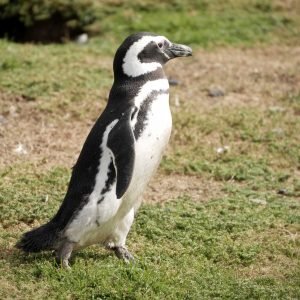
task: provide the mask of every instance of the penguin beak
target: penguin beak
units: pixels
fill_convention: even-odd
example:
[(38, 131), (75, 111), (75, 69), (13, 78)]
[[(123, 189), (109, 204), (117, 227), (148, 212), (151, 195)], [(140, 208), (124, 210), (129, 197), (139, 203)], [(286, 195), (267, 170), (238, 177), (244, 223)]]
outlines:
[(189, 47), (185, 45), (172, 43), (165, 51), (167, 55), (171, 58), (179, 57), (183, 57), (192, 56), (192, 49)]

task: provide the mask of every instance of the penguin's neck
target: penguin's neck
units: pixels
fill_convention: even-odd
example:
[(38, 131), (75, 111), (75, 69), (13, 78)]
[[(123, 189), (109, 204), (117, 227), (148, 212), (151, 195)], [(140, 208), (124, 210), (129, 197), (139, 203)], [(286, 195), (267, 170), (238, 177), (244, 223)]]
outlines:
[(122, 72), (114, 72), (114, 83), (125, 85), (130, 85), (132, 84), (137, 85), (141, 85), (141, 86), (147, 82), (147, 81), (151, 81), (159, 79), (163, 79), (167, 77), (166, 76), (163, 70), (163, 68), (157, 68), (156, 70), (149, 72), (145, 72), (144, 74), (137, 76), (129, 76), (127, 75)]
[(119, 102), (123, 100), (127, 102), (137, 97), (141, 90), (145, 89), (145, 87), (152, 88), (156, 91), (158, 87), (157, 83), (163, 85), (163, 89), (167, 91), (169, 87), (168, 81), (162, 68), (160, 68), (152, 72), (135, 77), (122, 76), (119, 77), (120, 73), (115, 74), (114, 82), (111, 91), (110, 90), (109, 102), (116, 102), (121, 103)]

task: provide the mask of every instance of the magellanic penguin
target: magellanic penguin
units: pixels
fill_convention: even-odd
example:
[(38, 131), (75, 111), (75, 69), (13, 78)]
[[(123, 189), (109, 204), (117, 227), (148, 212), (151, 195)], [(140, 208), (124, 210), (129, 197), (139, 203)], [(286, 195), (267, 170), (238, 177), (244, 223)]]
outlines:
[(169, 139), (171, 131), (172, 122), (169, 104), (169, 84), (163, 70), (164, 64), (174, 58), (192, 55), (192, 50), (188, 46), (172, 43), (166, 37), (144, 32), (131, 35), (125, 39), (115, 54), (113, 65), (114, 75), (114, 80), (106, 107), (90, 132), (84, 144), (78, 159), (74, 167), (66, 195), (56, 215), (47, 223), (24, 234), (16, 246), (26, 252), (37, 252), (47, 250), (55, 250), (57, 260), (65, 267), (69, 266), (68, 261), (72, 252), (90, 245), (99, 243), (114, 251), (118, 257), (128, 261), (134, 259), (125, 246), (126, 238), (134, 219), (135, 214), (141, 202), (141, 196), (148, 182), (158, 166)]

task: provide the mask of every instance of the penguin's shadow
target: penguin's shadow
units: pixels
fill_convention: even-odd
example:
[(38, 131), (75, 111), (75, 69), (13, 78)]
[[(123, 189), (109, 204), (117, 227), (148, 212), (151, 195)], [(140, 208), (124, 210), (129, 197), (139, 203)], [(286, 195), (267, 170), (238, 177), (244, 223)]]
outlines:
[(6, 248), (0, 247), (0, 251), (1, 253), (0, 258), (5, 261), (12, 267), (20, 267), (26, 265), (31, 265), (36, 262), (42, 262), (46, 260), (52, 261), (55, 258), (51, 252), (36, 253), (32, 253), (28, 254), (21, 251), (13, 247), (9, 248)]
[[(16, 267), (27, 266), (32, 265), (38, 263), (42, 263), (46, 261), (53, 263), (54, 266), (60, 267), (60, 265), (56, 262), (55, 255), (54, 251), (49, 251), (37, 253), (25, 253), (13, 247), (8, 248), (6, 247), (0, 247), (0, 259), (5, 261), (12, 267)], [(71, 259), (70, 257), (70, 262), (71, 266), (76, 263), (76, 259), (83, 260), (88, 260), (103, 261), (108, 259), (115, 255), (114, 253), (108, 250), (104, 251), (100, 249), (98, 253), (95, 249), (93, 251), (89, 250), (82, 250), (73, 253)]]

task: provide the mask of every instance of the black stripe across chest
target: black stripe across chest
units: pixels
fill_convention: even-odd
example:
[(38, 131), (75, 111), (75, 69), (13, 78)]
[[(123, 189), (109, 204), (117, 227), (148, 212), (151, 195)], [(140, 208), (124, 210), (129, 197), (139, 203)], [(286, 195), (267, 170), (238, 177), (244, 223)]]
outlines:
[(137, 121), (133, 129), (134, 135), (136, 140), (138, 140), (141, 136), (147, 125), (148, 124), (149, 114), (151, 110), (151, 106), (155, 100), (156, 100), (159, 95), (168, 94), (168, 90), (162, 90), (158, 91), (153, 91), (148, 95), (146, 99), (144, 99), (139, 109), (138, 110), (137, 106), (132, 116), (132, 120), (134, 118), (136, 113)]

